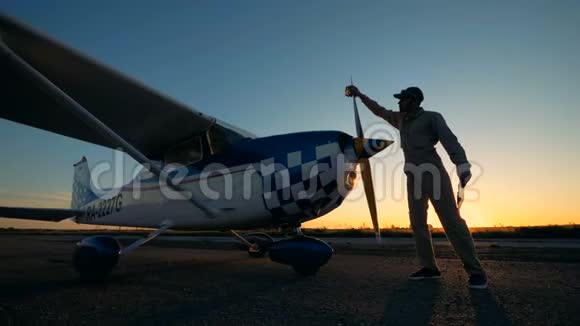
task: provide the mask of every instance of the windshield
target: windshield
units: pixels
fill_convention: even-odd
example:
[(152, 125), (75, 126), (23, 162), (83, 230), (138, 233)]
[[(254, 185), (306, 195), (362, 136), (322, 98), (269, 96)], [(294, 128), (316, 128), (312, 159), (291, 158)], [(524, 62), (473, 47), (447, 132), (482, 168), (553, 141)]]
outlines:
[(165, 154), (165, 163), (168, 164), (173, 163), (177, 163), (185, 165), (191, 164), (200, 161), (203, 157), (203, 148), (202, 141), (200, 136), (196, 136), (185, 142), (179, 144), (169, 149)]
[(236, 130), (229, 129), (229, 126), (225, 126), (218, 124), (214, 124), (208, 131), (209, 142), (213, 154), (218, 154), (224, 152), (228, 147), (245, 139), (252, 138), (249, 133), (245, 132), (242, 134)]

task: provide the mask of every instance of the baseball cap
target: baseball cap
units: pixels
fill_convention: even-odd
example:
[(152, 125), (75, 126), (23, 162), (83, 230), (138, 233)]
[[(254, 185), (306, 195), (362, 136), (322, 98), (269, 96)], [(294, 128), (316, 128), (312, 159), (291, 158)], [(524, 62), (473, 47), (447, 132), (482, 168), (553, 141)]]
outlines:
[(422, 92), (420, 88), (416, 87), (408, 87), (407, 89), (403, 89), (400, 93), (392, 95), (396, 98), (399, 99), (410, 97), (412, 97), (416, 99), (420, 102), (424, 101), (424, 97)]

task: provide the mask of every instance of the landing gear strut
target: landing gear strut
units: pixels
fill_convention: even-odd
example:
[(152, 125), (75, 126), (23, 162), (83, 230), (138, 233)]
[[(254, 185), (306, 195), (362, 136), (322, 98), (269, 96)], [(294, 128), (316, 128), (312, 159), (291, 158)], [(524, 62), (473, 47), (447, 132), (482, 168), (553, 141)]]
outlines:
[(232, 234), (241, 242), (238, 247), (242, 250), (247, 250), (249, 255), (252, 257), (259, 258), (264, 257), (274, 242), (274, 239), (266, 233), (252, 233), (241, 235), (235, 231), (231, 230)]
[(301, 237), (305, 235), (303, 234), (301, 229), (301, 225), (299, 225), (295, 227), (295, 230), (297, 237)]
[(118, 263), (119, 259), (156, 237), (172, 226), (171, 221), (164, 221), (160, 228), (148, 234), (148, 236), (138, 240), (126, 247), (122, 247), (118, 240), (111, 236), (102, 235), (92, 236), (84, 239), (77, 243), (73, 256), (73, 266), (78, 273), (82, 281), (93, 282), (100, 282), (105, 280), (111, 273)]

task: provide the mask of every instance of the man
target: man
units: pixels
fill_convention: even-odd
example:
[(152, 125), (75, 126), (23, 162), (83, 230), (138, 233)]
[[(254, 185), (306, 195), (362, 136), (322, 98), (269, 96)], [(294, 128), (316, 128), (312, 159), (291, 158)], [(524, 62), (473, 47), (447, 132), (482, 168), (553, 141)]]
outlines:
[(462, 188), (466, 185), (471, 178), (470, 165), (467, 160), (465, 152), (455, 136), (449, 128), (441, 114), (424, 110), (420, 105), (424, 98), (422, 91), (417, 87), (410, 87), (393, 96), (398, 99), (399, 113), (386, 109), (361, 92), (353, 84), (345, 88), (345, 95), (359, 97), (369, 110), (392, 125), (400, 131), (401, 146), (405, 157), (404, 171), (407, 177), (407, 193), (411, 225), (419, 262), (423, 268), (409, 276), (410, 280), (441, 278), (441, 274), (435, 260), (430, 231), (427, 222), (428, 201), (430, 200), (434, 207), (449, 240), (463, 263), (464, 268), (470, 276), (469, 288), (482, 289), (487, 288), (487, 276), (478, 259), (470, 232), (457, 207), (450, 179), (434, 146), (440, 141), (456, 166)]

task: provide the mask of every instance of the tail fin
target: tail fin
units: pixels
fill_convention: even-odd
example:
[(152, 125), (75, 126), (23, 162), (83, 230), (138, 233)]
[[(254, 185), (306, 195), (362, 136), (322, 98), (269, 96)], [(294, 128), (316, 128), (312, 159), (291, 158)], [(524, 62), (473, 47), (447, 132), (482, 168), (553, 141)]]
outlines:
[(72, 196), (71, 209), (79, 209), (88, 203), (98, 198), (92, 189), (91, 184), (91, 180), (89, 168), (86, 157), (83, 157), (80, 161), (73, 165), (74, 167), (74, 177), (72, 189)]

